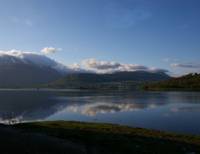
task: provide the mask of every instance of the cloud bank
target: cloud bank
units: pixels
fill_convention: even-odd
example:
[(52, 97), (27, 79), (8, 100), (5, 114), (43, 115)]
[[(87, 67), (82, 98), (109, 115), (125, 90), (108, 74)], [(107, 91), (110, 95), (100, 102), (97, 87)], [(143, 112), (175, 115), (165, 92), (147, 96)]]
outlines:
[(58, 50), (57, 49), (49, 47), (50, 48), (44, 48), (43, 51), (45, 54), (39, 53), (33, 52), (28, 52), (17, 50), (4, 51), (0, 51), (0, 64), (16, 63), (31, 64), (38, 65), (36, 66), (43, 67), (49, 67), (53, 68), (62, 73), (74, 72), (81, 73), (85, 72), (98, 73), (107, 73), (122, 72), (126, 71), (130, 72), (135, 71), (159, 72), (163, 72), (164, 73), (168, 72), (167, 70), (150, 67), (145, 66), (136, 64), (127, 64), (118, 62), (110, 61), (103, 61), (97, 60), (93, 58), (84, 60), (82, 62), (73, 64), (74, 65), (65, 65), (54, 60), (50, 58), (46, 55), (48, 53), (54, 53)]
[(198, 68), (200, 69), (200, 65), (199, 64), (189, 63), (175, 63), (171, 64), (172, 67), (179, 68), (186, 68), (197, 69), (195, 68), (199, 69)]
[(39, 67), (47, 67), (52, 68), (58, 71), (58, 72), (63, 73), (71, 72), (74, 71), (67, 66), (63, 65), (63, 64), (56, 61), (46, 56), (46, 55), (34, 52), (28, 52), (12, 49), (14, 50), (4, 51), (0, 51), (0, 64), (24, 64), (35, 65)]
[(91, 59), (87, 59), (82, 61), (82, 67), (87, 70), (99, 73), (106, 73), (121, 72), (126, 71), (130, 72), (135, 71), (140, 71), (157, 72), (168, 72), (167, 70), (150, 67), (147, 67), (142, 65), (134, 64), (127, 64), (111, 61), (103, 61), (97, 60), (93, 58)]

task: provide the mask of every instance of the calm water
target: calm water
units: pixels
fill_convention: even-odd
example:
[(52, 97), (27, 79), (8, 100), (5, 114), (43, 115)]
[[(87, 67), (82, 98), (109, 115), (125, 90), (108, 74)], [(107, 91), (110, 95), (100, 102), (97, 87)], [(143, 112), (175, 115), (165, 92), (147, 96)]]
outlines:
[(200, 93), (196, 92), (105, 92), (79, 91), (52, 91), (22, 90), (18, 91), (12, 90), (0, 90), (0, 120), (2, 123), (6, 123), (12, 119), (20, 121), (52, 120), (68, 120), (87, 121), (96, 122), (117, 123), (137, 127), (141, 127), (185, 133), (200, 134)]

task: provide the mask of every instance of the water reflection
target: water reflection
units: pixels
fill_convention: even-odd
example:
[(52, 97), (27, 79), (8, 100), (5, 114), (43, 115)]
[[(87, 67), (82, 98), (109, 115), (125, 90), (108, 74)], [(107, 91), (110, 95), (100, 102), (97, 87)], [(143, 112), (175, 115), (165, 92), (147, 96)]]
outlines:
[(200, 134), (200, 124), (198, 120), (200, 117), (200, 97), (199, 93), (175, 92), (166, 92), (162, 93), (156, 92), (107, 92), (75, 91), (16, 91), (0, 91), (0, 122), (5, 123), (29, 121), (48, 120), (66, 120), (89, 121), (105, 122), (123, 124), (136, 127), (141, 127), (173, 131), (195, 133)]
[(55, 96), (48, 92), (42, 92), (42, 93), (35, 91), (0, 91), (0, 122), (3, 123), (15, 122), (26, 121), (41, 120), (45, 118), (59, 110), (59, 102), (56, 101)]
[(76, 104), (76, 105), (67, 106), (64, 110), (60, 111), (60, 113), (63, 112), (72, 112), (81, 114), (91, 116), (96, 116), (98, 114), (104, 114), (120, 112), (124, 112), (137, 111), (146, 108), (154, 108), (158, 105), (154, 104), (146, 104), (128, 103), (120, 103), (102, 102), (96, 102), (94, 103), (89, 103), (81, 105)]
[[(141, 93), (138, 93), (136, 96), (132, 94), (128, 93), (102, 93), (80, 92), (63, 92), (41, 91), (23, 91), (0, 91), (0, 122), (3, 123), (16, 122), (31, 121), (35, 121), (47, 119), (50, 116), (61, 113), (72, 112), (79, 114), (90, 116), (94, 116), (98, 114), (104, 114), (120, 112), (128, 112), (140, 110), (146, 108), (154, 108), (160, 105), (165, 104), (164, 97), (162, 103), (154, 103), (155, 99), (152, 95), (148, 95), (148, 103), (145, 102), (146, 100), (145, 96), (141, 97)], [(139, 102), (141, 103), (136, 103), (135, 101)]]

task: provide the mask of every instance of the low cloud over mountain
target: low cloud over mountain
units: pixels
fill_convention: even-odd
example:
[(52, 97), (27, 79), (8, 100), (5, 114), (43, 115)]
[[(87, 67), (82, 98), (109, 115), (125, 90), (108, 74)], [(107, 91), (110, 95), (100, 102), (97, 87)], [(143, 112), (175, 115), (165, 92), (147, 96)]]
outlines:
[(62, 64), (42, 54), (40, 54), (33, 52), (25, 52), (17, 50), (11, 50), (9, 51), (0, 51), (0, 65), (13, 64), (27, 64), (36, 66), (41, 67), (47, 67), (55, 70), (61, 73), (67, 73), (73, 71), (73, 70)]
[[(36, 84), (47, 83), (58, 79), (68, 74), (77, 73), (106, 73), (125, 72), (142, 71), (160, 73), (158, 72), (166, 73), (167, 71), (162, 69), (150, 68), (142, 65), (130, 64), (125, 64), (117, 62), (101, 61), (94, 59), (90, 59), (84, 60), (79, 64), (71, 66), (67, 66), (52, 59), (48, 57), (44, 54), (32, 52), (27, 52), (16, 50), (12, 50), (8, 51), (0, 51), (0, 87), (13, 87), (32, 85)], [(44, 49), (47, 51), (54, 52), (53, 49)]]
[(168, 72), (167, 70), (144, 66), (145, 65), (131, 64), (127, 64), (111, 61), (102, 61), (94, 59), (94, 58), (83, 60), (80, 64), (76, 63), (77, 64), (67, 66), (56, 61), (50, 58), (45, 55), (47, 53), (53, 53), (60, 49), (58, 49), (51, 47), (49, 48), (45, 48), (41, 50), (45, 53), (45, 54), (41, 54), (33, 52), (27, 52), (16, 50), (4, 51), (0, 51), (0, 65), (4, 64), (29, 64), (34, 65), (40, 67), (47, 67), (55, 70), (61, 73), (65, 73), (78, 72), (76, 73), (83, 72), (104, 73), (122, 72), (126, 71), (130, 72), (135, 71), (159, 72), (164, 72), (164, 73)]
[(10, 51), (0, 51), (0, 86), (3, 87), (24, 87), (32, 85), (39, 84), (47, 83), (51, 81), (56, 80), (69, 73), (75, 72), (73, 70), (62, 64), (57, 62), (54, 60), (42, 54), (37, 54), (33, 52), (24, 52), (16, 50), (12, 50)]
[(87, 60), (83, 60), (82, 65), (83, 68), (87, 70), (99, 73), (107, 73), (120, 72), (129, 71), (127, 72), (139, 71), (156, 72), (164, 72), (164, 73), (168, 72), (167, 70), (150, 67), (147, 67), (142, 65), (134, 64), (127, 64), (111, 61), (112, 62), (106, 61), (101, 61), (94, 59), (85, 59)]

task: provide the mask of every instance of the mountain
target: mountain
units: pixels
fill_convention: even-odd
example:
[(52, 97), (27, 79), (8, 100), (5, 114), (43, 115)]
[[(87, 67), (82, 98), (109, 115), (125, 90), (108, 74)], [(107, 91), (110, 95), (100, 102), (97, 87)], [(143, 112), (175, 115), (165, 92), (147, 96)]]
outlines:
[(0, 88), (7, 88), (22, 87), (26, 87), (31, 86), (35, 84), (44, 84), (58, 79), (69, 73), (72, 73), (73, 71), (65, 66), (43, 55), (29, 52), (9, 51), (11, 52), (0, 52)]
[[(64, 65), (42, 54), (31, 52), (23, 52), (15, 50), (9, 51), (0, 51), (0, 88), (19, 88), (34, 87), (38, 86), (39, 87), (45, 85), (44, 87), (57, 88), (84, 88), (99, 89), (106, 88), (106, 89), (122, 87), (134, 87), (140, 82), (154, 81), (158, 81), (162, 80), (169, 79), (168, 75), (161, 71), (144, 71), (122, 72), (117, 72), (108, 74), (97, 74), (95, 71), (91, 72), (86, 69), (78, 68), (71, 68)], [(85, 73), (89, 71), (91, 73)]]
[(110, 74), (102, 74), (86, 73), (72, 74), (68, 75), (65, 77), (56, 81), (50, 83), (46, 85), (46, 87), (53, 88), (69, 88), (88, 89), (110, 89), (123, 88), (130, 89), (134, 88), (140, 83), (148, 82), (153, 81), (157, 81), (166, 80), (170, 78), (167, 74), (160, 72), (153, 72), (139, 71), (135, 71), (133, 72), (118, 72)]
[(63, 76), (60, 73), (53, 69), (48, 67), (37, 67), (32, 65), (26, 64), (8, 64), (6, 65), (0, 65), (0, 86), (1, 88), (14, 87), (25, 87), (30, 86), (34, 84), (38, 84), (47, 83), (51, 81), (55, 80)]
[(144, 89), (149, 90), (184, 90), (182, 91), (186, 90), (195, 91), (200, 91), (200, 74), (196, 73), (192, 74), (189, 74), (181, 77), (173, 78), (165, 81), (155, 82), (157, 83), (146, 84), (144, 87)]

